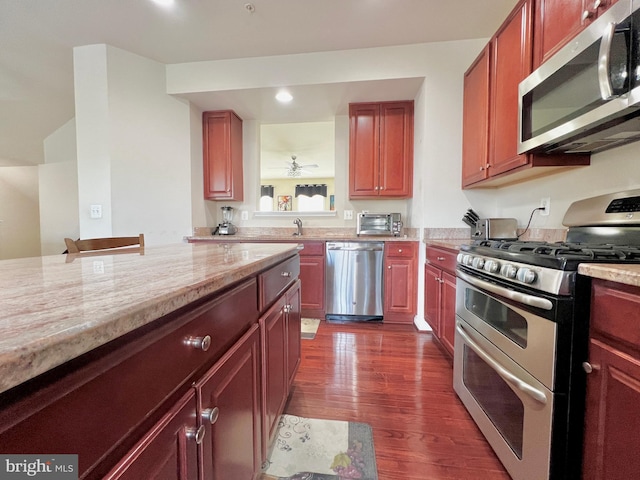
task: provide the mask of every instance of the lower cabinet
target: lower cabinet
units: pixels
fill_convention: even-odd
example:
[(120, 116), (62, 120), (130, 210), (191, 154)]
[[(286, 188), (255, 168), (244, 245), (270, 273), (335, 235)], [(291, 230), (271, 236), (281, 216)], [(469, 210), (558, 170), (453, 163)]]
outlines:
[(262, 459), (266, 461), (271, 446), (277, 433), (279, 418), (283, 411), (289, 392), (290, 385), (300, 360), (300, 282), (298, 281), (259, 319), (262, 339), (262, 380), (263, 384), (262, 397)]
[(139, 480), (145, 478), (154, 478), (170, 480), (188, 480), (198, 478), (197, 443), (201, 441), (204, 430), (198, 430), (196, 423), (196, 405), (195, 392), (191, 389), (181, 400), (177, 402), (124, 459), (110, 472), (103, 478), (107, 480)]
[(455, 268), (457, 252), (438, 247), (427, 246), (427, 262), (425, 266), (425, 287), (424, 304), (425, 319), (432, 329), (434, 334), (451, 356), (454, 354), (456, 285)]
[(385, 323), (413, 323), (416, 312), (417, 292), (416, 288), (417, 280), (417, 260), (418, 246), (417, 242), (385, 242), (384, 263), (384, 311), (383, 315)]
[[(79, 479), (144, 479), (148, 478), (202, 480), (258, 479), (300, 361), (301, 291), (297, 273), (299, 257), (295, 255), (252, 278), (210, 298), (184, 308), (41, 376), (0, 396), (0, 449), (3, 453), (40, 454), (66, 452), (79, 454)], [(257, 306), (266, 301), (264, 310)]]
[(259, 327), (256, 323), (229, 352), (196, 383), (199, 427), (204, 429), (204, 437), (199, 445), (203, 480), (250, 479), (261, 469), (261, 419), (260, 336)]
[(640, 346), (640, 288), (598, 280), (593, 280), (592, 295), (589, 352), (588, 362), (583, 365), (587, 372), (587, 390), (583, 462), (583, 479), (588, 480), (616, 480), (640, 478), (640, 459), (637, 453), (640, 442)]
[(320, 318), (324, 318), (325, 314), (325, 242), (321, 241), (303, 241), (304, 249), (300, 251), (300, 279), (303, 286), (302, 291), (301, 303), (302, 313), (305, 317)]

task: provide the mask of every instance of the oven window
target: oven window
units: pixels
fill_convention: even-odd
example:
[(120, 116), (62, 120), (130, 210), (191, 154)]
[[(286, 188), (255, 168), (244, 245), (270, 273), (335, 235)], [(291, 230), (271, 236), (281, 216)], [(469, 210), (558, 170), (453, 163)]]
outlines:
[(521, 315), (504, 304), (495, 300), (483, 293), (473, 289), (467, 288), (465, 295), (465, 308), (479, 318), (506, 336), (522, 348), (526, 348), (527, 344), (527, 335), (528, 325), (526, 319)]
[(518, 397), (500, 376), (472, 350), (465, 345), (463, 361), (463, 383), (520, 460), (522, 458), (524, 415), (524, 405)]

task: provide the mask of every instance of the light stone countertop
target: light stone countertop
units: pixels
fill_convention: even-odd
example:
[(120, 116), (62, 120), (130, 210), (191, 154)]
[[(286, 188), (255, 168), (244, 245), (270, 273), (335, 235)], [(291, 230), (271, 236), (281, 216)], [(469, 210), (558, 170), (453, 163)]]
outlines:
[(579, 274), (591, 277), (615, 282), (633, 286), (640, 286), (640, 265), (636, 264), (634, 265), (585, 263), (579, 265), (578, 272)]
[(88, 253), (50, 256), (0, 261), (0, 393), (48, 370), (134, 330), (186, 305), (237, 282), (275, 264), (297, 252), (294, 244), (205, 243), (191, 244), (179, 244), (144, 248), (142, 255), (138, 249), (133, 253)]

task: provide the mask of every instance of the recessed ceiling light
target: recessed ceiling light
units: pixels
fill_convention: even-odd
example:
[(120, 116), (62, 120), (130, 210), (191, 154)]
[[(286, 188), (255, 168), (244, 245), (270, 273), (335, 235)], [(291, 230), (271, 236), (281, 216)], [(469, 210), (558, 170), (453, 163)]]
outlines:
[(175, 0), (151, 0), (155, 3), (163, 7), (172, 7), (175, 2)]
[(275, 97), (278, 101), (282, 103), (286, 103), (290, 102), (293, 98), (291, 94), (284, 90), (282, 90), (277, 93)]

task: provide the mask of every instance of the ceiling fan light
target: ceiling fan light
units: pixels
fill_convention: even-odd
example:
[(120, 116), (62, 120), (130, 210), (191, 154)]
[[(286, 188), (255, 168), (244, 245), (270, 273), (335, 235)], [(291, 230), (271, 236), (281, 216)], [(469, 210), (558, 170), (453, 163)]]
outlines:
[(282, 90), (277, 93), (275, 97), (279, 102), (284, 103), (289, 103), (293, 98), (291, 94), (287, 91), (286, 90)]

